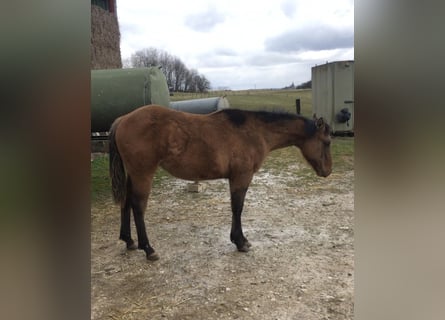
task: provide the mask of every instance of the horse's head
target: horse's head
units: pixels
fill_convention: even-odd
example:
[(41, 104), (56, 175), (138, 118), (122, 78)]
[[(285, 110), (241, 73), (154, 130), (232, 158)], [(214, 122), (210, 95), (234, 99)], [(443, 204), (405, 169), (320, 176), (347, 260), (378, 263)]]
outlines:
[(306, 139), (301, 148), (302, 153), (305, 158), (310, 164), (316, 172), (318, 176), (326, 177), (329, 176), (332, 170), (332, 162), (330, 150), (330, 145), (331, 141), (330, 136), (330, 129), (328, 124), (324, 122), (323, 118), (316, 118), (314, 113), (315, 134), (314, 132), (308, 139)]

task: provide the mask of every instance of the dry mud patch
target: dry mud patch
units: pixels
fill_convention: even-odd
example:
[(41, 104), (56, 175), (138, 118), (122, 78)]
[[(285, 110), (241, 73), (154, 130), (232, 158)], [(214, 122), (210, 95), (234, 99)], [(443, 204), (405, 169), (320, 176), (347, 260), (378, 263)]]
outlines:
[(152, 191), (145, 218), (150, 242), (162, 259), (148, 263), (142, 251), (127, 251), (123, 242), (118, 240), (120, 217), (120, 209), (109, 200), (99, 201), (92, 209), (91, 260), (91, 319), (353, 319), (353, 281), (354, 277), (353, 220), (354, 199), (353, 195), (354, 171), (334, 173), (328, 178), (299, 179), (291, 172), (299, 169), (298, 165), (283, 172), (265, 168), (256, 174), (247, 194), (242, 218), (244, 233), (252, 244), (252, 250), (247, 253), (239, 253), (229, 239), (231, 217), (228, 184), (225, 180), (206, 181), (204, 192), (190, 193), (185, 190), (188, 182), (165, 176)]

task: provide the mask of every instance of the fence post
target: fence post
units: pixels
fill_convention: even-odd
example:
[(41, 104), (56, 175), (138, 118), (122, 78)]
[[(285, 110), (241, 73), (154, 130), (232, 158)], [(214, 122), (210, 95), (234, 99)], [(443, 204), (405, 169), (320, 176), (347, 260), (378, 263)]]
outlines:
[(301, 110), (300, 100), (298, 97), (296, 100), (296, 112), (299, 116), (301, 112)]

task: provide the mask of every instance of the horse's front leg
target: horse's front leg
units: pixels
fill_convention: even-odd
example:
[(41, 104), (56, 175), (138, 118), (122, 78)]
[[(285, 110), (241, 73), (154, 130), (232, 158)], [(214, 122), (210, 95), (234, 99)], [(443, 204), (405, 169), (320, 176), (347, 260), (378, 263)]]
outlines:
[(231, 204), (232, 214), (232, 224), (230, 236), (231, 241), (236, 244), (238, 251), (243, 252), (248, 252), (251, 245), (247, 239), (244, 235), (242, 229), (241, 216), (243, 208), (246, 193), (252, 177), (246, 177), (243, 179), (230, 179)]

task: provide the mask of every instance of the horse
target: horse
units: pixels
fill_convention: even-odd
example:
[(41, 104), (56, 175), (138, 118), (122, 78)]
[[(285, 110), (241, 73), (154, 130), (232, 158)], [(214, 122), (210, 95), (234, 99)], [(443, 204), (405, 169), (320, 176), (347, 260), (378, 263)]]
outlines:
[[(177, 178), (194, 181), (217, 179), (228, 179), (230, 190), (232, 221), (230, 239), (240, 252), (248, 252), (251, 245), (243, 233), (241, 219), (245, 196), (254, 174), (259, 170), (267, 155), (273, 150), (290, 146), (298, 147), (317, 175), (323, 177), (329, 176), (332, 170), (332, 163), (330, 149), (330, 126), (321, 118), (309, 119), (295, 114), (260, 111), (249, 111), (234, 109), (225, 109), (203, 115), (183, 112), (156, 105), (147, 105), (139, 108), (116, 119), (111, 126), (109, 133), (109, 146), (110, 172), (113, 198), (116, 204), (120, 204), (121, 214), (120, 240), (124, 241), (128, 250), (140, 249), (145, 251), (147, 260), (158, 260), (159, 256), (149, 243), (144, 218), (153, 178), (159, 166)], [(130, 232), (130, 212), (132, 208), (136, 228), (138, 245), (136, 246)]]

